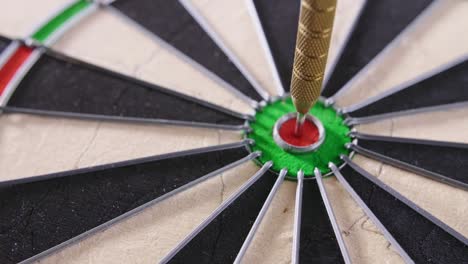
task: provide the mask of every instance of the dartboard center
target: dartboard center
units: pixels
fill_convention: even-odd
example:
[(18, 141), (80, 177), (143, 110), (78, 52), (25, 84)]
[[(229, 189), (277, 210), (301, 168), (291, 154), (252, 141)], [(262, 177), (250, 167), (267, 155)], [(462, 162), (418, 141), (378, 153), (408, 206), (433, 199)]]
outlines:
[(295, 133), (296, 115), (294, 106), (290, 97), (286, 97), (269, 103), (257, 111), (255, 115), (255, 120), (250, 122), (250, 131), (245, 135), (256, 142), (250, 147), (251, 151), (261, 151), (262, 155), (257, 160), (261, 165), (269, 161), (273, 161), (272, 170), (278, 172), (284, 168), (288, 168), (288, 179), (295, 179), (299, 170), (303, 171), (306, 177), (313, 177), (313, 172), (316, 167), (325, 175), (330, 172), (328, 165), (331, 161), (338, 166), (342, 164), (341, 155), (349, 155), (349, 150), (344, 146), (352, 140), (349, 136), (350, 128), (344, 122), (344, 118), (331, 106), (327, 106), (321, 101), (315, 104), (306, 118), (301, 135), (299, 136)]
[(298, 128), (296, 127), (297, 121), (297, 113), (287, 113), (277, 120), (273, 128), (273, 139), (277, 145), (288, 152), (297, 153), (304, 153), (314, 151), (322, 144), (325, 138), (325, 131), (321, 121), (317, 118), (310, 114), (305, 115), (303, 123), (300, 130), (296, 131)]
[(302, 130), (300, 134), (295, 133), (296, 126), (298, 122), (293, 116), (292, 118), (288, 118), (285, 122), (280, 125), (278, 130), (278, 134), (282, 140), (289, 144), (293, 146), (300, 147), (306, 147), (314, 144), (318, 142), (319, 138), (319, 131), (318, 127), (315, 123), (311, 121), (306, 119), (303, 125)]

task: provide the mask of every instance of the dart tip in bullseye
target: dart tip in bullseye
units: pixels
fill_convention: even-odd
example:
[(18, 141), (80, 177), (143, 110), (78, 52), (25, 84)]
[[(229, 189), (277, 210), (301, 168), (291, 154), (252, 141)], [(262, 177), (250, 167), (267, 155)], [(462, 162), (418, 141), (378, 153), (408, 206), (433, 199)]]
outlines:
[(315, 117), (309, 114), (300, 116), (295, 113), (290, 113), (281, 117), (276, 123), (274, 127), (273, 134), (276, 144), (287, 151), (297, 153), (315, 151), (321, 144), (325, 137), (325, 132), (322, 123)]
[(301, 137), (302, 133), (302, 129), (304, 124), (306, 115), (302, 114), (299, 112), (297, 112), (295, 127), (294, 134), (297, 137)]

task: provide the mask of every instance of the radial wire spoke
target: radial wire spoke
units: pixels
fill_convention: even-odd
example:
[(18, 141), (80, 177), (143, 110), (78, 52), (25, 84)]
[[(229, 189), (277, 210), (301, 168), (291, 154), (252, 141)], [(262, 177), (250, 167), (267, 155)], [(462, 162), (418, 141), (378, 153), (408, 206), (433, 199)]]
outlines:
[(468, 86), (468, 78), (465, 77), (468, 70), (468, 55), (461, 57), (426, 74), (399, 86), (392, 88), (377, 96), (368, 99), (346, 108), (342, 109), (342, 111), (354, 117), (362, 117), (414, 109), (454, 103), (468, 101), (468, 90), (464, 88)]
[(42, 56), (18, 86), (7, 106), (7, 111), (31, 113), (69, 117), (120, 121), (141, 122), (210, 127), (223, 127), (230, 128), (243, 126), (244, 120), (240, 116), (208, 104), (203, 104), (189, 98), (168, 92), (163, 88), (90, 65), (73, 60), (68, 60), (64, 57), (51, 53)]
[(435, 173), (454, 180), (460, 183), (468, 184), (468, 180), (464, 172), (468, 170), (468, 165), (466, 162), (468, 159), (468, 144), (466, 143), (441, 141), (407, 138), (381, 136), (357, 133), (353, 132), (351, 136), (357, 138), (360, 146), (387, 156), (401, 162), (409, 164), (418, 167), (427, 171)]
[[(292, 71), (299, 13), (300, 5), (300, 1), (276, 0), (278, 1), (258, 0), (248, 0), (253, 2), (252, 12), (257, 13), (262, 27), (259, 31), (261, 35), (265, 35), (266, 41), (272, 54), (275, 68), (279, 75), (283, 86), (285, 90), (289, 91)], [(344, 27), (346, 31), (341, 28), (334, 30), (333, 34), (336, 35), (340, 34), (339, 38), (333, 38), (337, 41), (335, 57), (329, 57), (329, 69), (326, 70), (324, 82), (327, 82), (335, 66), (340, 55), (343, 51), (350, 36), (354, 29), (357, 19), (362, 11), (365, 0), (359, 1), (354, 0), (350, 3), (339, 1), (338, 5), (342, 4), (348, 7), (342, 9), (338, 6), (338, 10), (344, 10), (345, 14), (343, 14), (344, 20), (339, 26), (335, 21), (335, 26)]]
[[(300, 1), (293, 1), (283, 0), (279, 1), (257, 0), (253, 0), (255, 6), (262, 24), (265, 34), (272, 52), (277, 69), (281, 78), (282, 84), (285, 90), (289, 91), (293, 63), (297, 29), (299, 19)], [(281, 19), (277, 18), (281, 15)]]
[[(10, 223), (12, 227), (1, 239), (25, 239), (21, 244), (22, 248), (15, 257), (17, 262), (30, 256), (24, 263), (32, 263), (62, 249), (78, 242), (89, 236), (103, 231), (116, 224), (172, 196), (224, 172), (258, 157), (259, 153), (252, 153), (246, 156), (244, 149), (237, 149), (193, 156), (177, 158), (105, 170), (99, 173), (90, 173), (79, 178), (66, 178), (50, 180), (42, 183), (27, 184), (3, 190), (0, 195), (8, 198), (0, 210), (2, 219), (11, 219), (3, 223)], [(15, 221), (22, 221), (23, 214), (30, 214), (29, 208), (33, 208), (33, 213), (30, 217), (32, 224), (27, 229), (20, 232), (21, 236), (16, 235), (15, 230), (22, 227)], [(31, 244), (36, 239), (42, 239), (40, 244), (34, 243), (34, 250)], [(8, 245), (7, 241), (3, 241), (0, 245)], [(20, 212), (14, 213), (18, 208), (22, 208)], [(24, 197), (31, 196), (30, 202)], [(73, 229), (63, 227), (73, 225)], [(14, 205), (21, 202), (22, 206)], [(38, 205), (35, 201), (42, 201)], [(43, 218), (48, 219), (44, 223)], [(64, 191), (67, 195), (63, 196)]]
[[(234, 257), (224, 252), (210, 252), (214, 255), (204, 255), (205, 250), (212, 250), (224, 245), (226, 250), (233, 250), (237, 251), (241, 247), (242, 239), (238, 249), (234, 243), (227, 241), (222, 241), (223, 225), (223, 214), (226, 209), (238, 199), (249, 199), (243, 195), (246, 191), (250, 196), (255, 194), (247, 191), (257, 182), (261, 183), (260, 179), (268, 170), (273, 165), (270, 161), (261, 166), (263, 167), (258, 171), (234, 193), (220, 204), (211, 214), (165, 256), (159, 263), (166, 263), (170, 262), (181, 263), (194, 262), (198, 263), (215, 262), (225, 263), (234, 261)], [(214, 226), (209, 224), (217, 219), (218, 216), (222, 216), (218, 225)], [(240, 235), (237, 231), (234, 235), (238, 240)], [(268, 177), (263, 177), (263, 181), (272, 180)], [(265, 199), (268, 194), (268, 187), (265, 191)], [(211, 233), (212, 229), (216, 230), (215, 234)], [(237, 210), (246, 211), (241, 208), (237, 208)], [(259, 191), (255, 195), (262, 195)], [(233, 226), (225, 228), (234, 228)]]
[(441, 111), (446, 111), (454, 109), (463, 108), (468, 106), (468, 101), (462, 101), (464, 102), (453, 103), (434, 106), (424, 107), (413, 109), (398, 111), (381, 114), (374, 115), (362, 117), (349, 117), (345, 120), (346, 124), (351, 125), (355, 125), (371, 123), (393, 118), (413, 115), (425, 113)]
[(96, 173), (102, 171), (130, 166), (159, 161), (200, 154), (218, 151), (227, 150), (238, 148), (245, 147), (253, 143), (249, 139), (238, 142), (218, 145), (201, 148), (187, 150), (142, 158), (107, 164), (97, 166), (78, 169), (54, 173), (50, 174), (40, 175), (18, 179), (2, 181), (0, 181), (0, 188), (7, 187), (19, 184), (29, 183), (59, 178), (78, 176), (89, 173)]
[(172, 46), (144, 27), (131, 18), (127, 16), (113, 6), (107, 6), (107, 10), (126, 21), (126, 23), (132, 26), (137, 30), (141, 31), (158, 44), (177, 58), (182, 61), (190, 65), (190, 66), (210, 79), (218, 85), (242, 101), (253, 109), (257, 109), (260, 105), (258, 101), (250, 97), (242, 92), (241, 90), (237, 89), (220, 77), (207, 69), (192, 59), (176, 48)]
[(365, 213), (383, 234), (385, 237), (397, 251), (407, 264), (411, 264), (415, 262), (411, 258), (396, 240), (367, 205), (350, 185), (342, 175), (338, 168), (337, 168), (335, 164), (331, 163), (330, 162), (329, 166), (335, 176), (343, 187), (361, 208)]
[(420, 207), (380, 180), (370, 174), (355, 163), (351, 161), (348, 157), (343, 155), (342, 158), (351, 168), (371, 182), (404, 204), (434, 224), (460, 242), (466, 247), (468, 244), (468, 239), (458, 232), (435, 217), (431, 214)]
[(236, 264), (240, 264), (252, 241), (264, 217), (267, 212), (272, 201), (284, 180), (287, 173), (287, 169), (282, 169), (276, 181), (260, 211), (241, 248), (234, 262)]
[(197, 98), (174, 90), (169, 88), (164, 87), (139, 79), (130, 76), (105, 68), (92, 64), (76, 58), (71, 57), (59, 52), (46, 48), (46, 54), (54, 58), (55, 59), (60, 60), (66, 63), (77, 65), (81, 67), (89, 69), (91, 71), (96, 71), (102, 74), (108, 75), (115, 78), (124, 80), (131, 83), (154, 90), (158, 91), (165, 94), (172, 95), (181, 99), (201, 105), (223, 113), (231, 116), (236, 118), (247, 119), (252, 119), (253, 117), (247, 114), (242, 113), (234, 111), (216, 104), (211, 103), (202, 99)]
[(393, 143), (404, 143), (420, 145), (436, 146), (445, 147), (464, 149), (468, 149), (468, 144), (464, 143), (444, 141), (428, 140), (422, 139), (408, 138), (388, 136), (384, 136), (367, 134), (356, 132), (352, 132), (349, 136), (359, 139), (371, 141), (375, 141)]
[(225, 53), (228, 58), (237, 68), (248, 81), (251, 85), (261, 97), (264, 100), (268, 100), (270, 96), (269, 94), (255, 78), (243, 64), (235, 53), (226, 45), (222, 39), (200, 12), (198, 11), (196, 6), (192, 4), (191, 0), (178, 0), (203, 29), (211, 38), (221, 50)]
[[(416, 146), (399, 146), (396, 142), (390, 145), (384, 144), (371, 144), (362, 140), (358, 143), (361, 145), (349, 144), (350, 148), (360, 154), (370, 158), (396, 167), (452, 186), (463, 190), (468, 191), (468, 179), (466, 179), (466, 164), (468, 151), (466, 149), (458, 150), (433, 147), (429, 151), (425, 150), (425, 152)], [(370, 146), (374, 145), (373, 149), (380, 152), (373, 151), (363, 146)], [(440, 174), (444, 169), (450, 177)], [(380, 153), (382, 152), (392, 154), (393, 158)], [(431, 168), (432, 170), (424, 169), (420, 163)], [(448, 156), (449, 160), (444, 160), (442, 157), (446, 158)], [(463, 162), (455, 162), (460, 159)], [(401, 160), (406, 158), (406, 162)]]
[(333, 227), (327, 214), (326, 207), (320, 193), (317, 183), (313, 180), (305, 180), (303, 183), (303, 195), (302, 199), (300, 241), (299, 263), (345, 263), (341, 252), (340, 247), (335, 235)]
[(330, 221), (338, 243), (343, 259), (346, 264), (351, 264), (351, 260), (345, 243), (341, 234), (341, 231), (338, 224), (335, 216), (333, 210), (332, 206), (328, 198), (327, 192), (323, 183), (322, 175), (319, 169), (315, 167), (314, 173), (320, 193), (328, 215)]
[(426, 263), (430, 260), (434, 263), (459, 263), (466, 258), (466, 254), (467, 246), (440, 226), (436, 219), (437, 224), (433, 222), (435, 219), (427, 216), (427, 212), (405, 199), (400, 195), (395, 196), (389, 192), (387, 186), (382, 184), (375, 178), (368, 175), (368, 173), (361, 169), (357, 170), (358, 166), (350, 162), (355, 167), (345, 166), (341, 171), (342, 175), (349, 183), (356, 192), (393, 236), (412, 259), (417, 263)]
[[(346, 8), (337, 6), (337, 13), (344, 17), (349, 15), (347, 14), (351, 11), (354, 16), (349, 18), (345, 21), (341, 22), (341, 26), (346, 28), (348, 30), (344, 33), (342, 33), (343, 40), (341, 40), (338, 47), (337, 46), (336, 54), (332, 57), (329, 56), (322, 86), (322, 91), (324, 90), (341, 57), (347, 46), (352, 35), (356, 28), (358, 22), (360, 18), (368, 0), (363, 0), (359, 1), (353, 0)], [(339, 16), (336, 21), (333, 25), (338, 25), (340, 23)], [(334, 26), (334, 31), (341, 30), (335, 26)], [(337, 38), (332, 37), (332, 41), (337, 41)], [(334, 33), (334, 35), (340, 36), (338, 32)], [(355, 10), (350, 10), (351, 5)], [(341, 0), (337, 3), (340, 4)]]
[[(384, 1), (374, 1), (368, 0), (357, 23), (356, 27), (350, 38), (348, 43), (337, 64), (324, 90), (324, 95), (336, 98), (353, 86), (353, 82), (370, 67), (379, 62), (379, 58), (392, 49), (398, 42), (412, 27), (419, 20), (428, 13), (432, 3), (438, 2), (431, 0), (417, 0), (409, 2), (404, 0)], [(375, 25), (371, 29), (369, 25)]]
[(255, 28), (259, 38), (267, 60), (270, 70), (273, 75), (275, 86), (278, 96), (284, 96), (285, 92), (281, 79), (279, 75), (278, 70), (275, 64), (274, 58), (267, 39), (256, 8), (253, 0), (247, 0), (246, 3), (250, 16), (254, 22)]
[(203, 70), (213, 78), (216, 82), (225, 83), (226, 88), (234, 89), (243, 94), (251, 99), (258, 101), (262, 99), (249, 82), (210, 37), (183, 6), (179, 1), (149, 0), (140, 0), (134, 1), (118, 0), (113, 2), (111, 7), (115, 7), (115, 11), (119, 13), (124, 14), (144, 27), (146, 32), (151, 32), (153, 39), (160, 43), (164, 42), (167, 43), (182, 53), (179, 56), (197, 68)]
[(103, 121), (110, 122), (132, 123), (139, 124), (154, 124), (163, 125), (184, 126), (191, 127), (208, 128), (218, 129), (225, 130), (245, 130), (246, 127), (243, 125), (227, 125), (211, 123), (194, 122), (162, 119), (147, 118), (129, 117), (125, 117), (104, 115), (86, 114), (69, 112), (53, 111), (33, 109), (26, 108), (10, 107), (0, 107), (0, 110), (7, 113), (13, 113), (28, 114), (42, 116), (46, 116), (64, 118), (87, 120)]
[(297, 175), (297, 185), (295, 197), (295, 204), (294, 219), (293, 236), (291, 264), (299, 264), (300, 250), (301, 228), (302, 210), (302, 204), (303, 188), (304, 174), (302, 170), (300, 170)]

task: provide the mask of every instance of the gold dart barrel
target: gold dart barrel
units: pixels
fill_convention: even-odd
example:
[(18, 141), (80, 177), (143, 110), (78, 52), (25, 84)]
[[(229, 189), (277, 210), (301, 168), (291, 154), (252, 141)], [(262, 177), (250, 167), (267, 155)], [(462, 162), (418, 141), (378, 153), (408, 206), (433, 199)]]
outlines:
[(301, 115), (305, 115), (316, 102), (320, 95), (328, 54), (329, 46), (333, 25), (336, 6), (336, 0), (301, 0), (301, 6), (295, 54), (291, 85), (291, 96), (297, 111)]

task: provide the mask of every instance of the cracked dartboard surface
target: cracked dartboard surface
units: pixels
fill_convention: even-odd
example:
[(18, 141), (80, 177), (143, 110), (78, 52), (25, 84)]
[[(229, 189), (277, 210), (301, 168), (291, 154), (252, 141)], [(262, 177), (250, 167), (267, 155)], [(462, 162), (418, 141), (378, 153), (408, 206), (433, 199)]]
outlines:
[(271, 126), (280, 115), (293, 111), (288, 94), (294, 52), (300, 1), (121, 0), (96, 2), (80, 0), (2, 1), (0, 12), (0, 263), (55, 263), (249, 263), (468, 263), (468, 37), (466, 33), (468, 2), (463, 0), (369, 1), (339, 0), (321, 102), (310, 112), (322, 121), (327, 137), (317, 151), (309, 155), (285, 153), (273, 143)]

